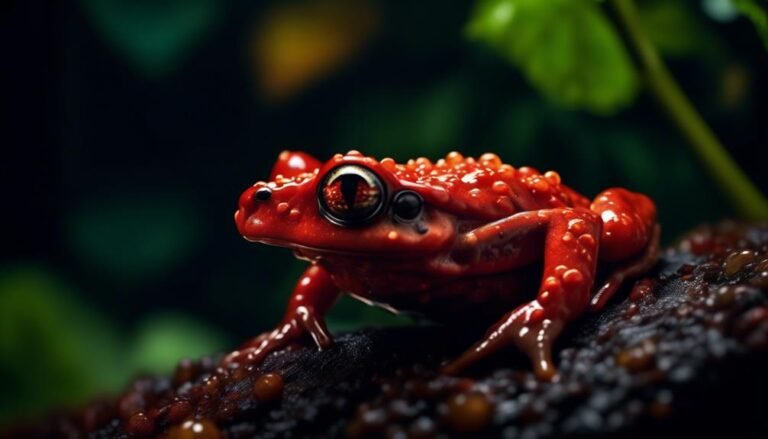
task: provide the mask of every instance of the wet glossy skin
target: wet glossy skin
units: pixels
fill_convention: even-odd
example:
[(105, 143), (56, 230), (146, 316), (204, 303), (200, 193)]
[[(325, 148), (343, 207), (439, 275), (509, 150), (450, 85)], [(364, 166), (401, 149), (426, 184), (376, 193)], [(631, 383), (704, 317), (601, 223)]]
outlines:
[[(511, 344), (530, 356), (535, 373), (544, 380), (555, 376), (550, 347), (565, 325), (587, 309), (601, 309), (626, 278), (639, 275), (652, 266), (658, 253), (658, 228), (654, 203), (646, 196), (618, 188), (608, 189), (591, 201), (561, 183), (557, 172), (540, 173), (531, 167), (514, 168), (490, 153), (473, 160), (454, 152), (434, 163), (422, 158), (398, 165), (391, 159), (376, 160), (353, 150), (323, 163), (301, 152), (282, 152), (268, 182), (258, 182), (242, 194), (235, 219), (239, 232), (248, 240), (293, 248), (297, 257), (311, 262), (290, 298), (285, 317), (275, 330), (258, 336), (223, 361), (259, 363), (266, 355), (310, 335), (321, 349), (333, 343), (322, 318), (342, 292), (391, 310), (409, 310), (444, 319), (491, 315), (503, 305), (508, 309), (477, 344), (443, 368), (445, 373), (457, 373), (478, 360)], [(609, 275), (593, 295), (597, 264), (611, 266)], [(531, 266), (544, 265), (538, 288), (530, 286)], [(536, 297), (522, 304), (523, 297)]]

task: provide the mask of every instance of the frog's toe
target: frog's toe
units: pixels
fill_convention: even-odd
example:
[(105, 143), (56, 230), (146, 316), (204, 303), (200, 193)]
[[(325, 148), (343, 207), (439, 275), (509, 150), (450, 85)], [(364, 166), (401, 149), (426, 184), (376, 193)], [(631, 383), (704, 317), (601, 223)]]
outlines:
[(549, 318), (530, 319), (530, 313), (536, 306), (528, 304), (510, 313), (492, 328), (488, 332), (482, 339), (456, 359), (446, 365), (441, 369), (441, 373), (449, 375), (456, 375), (480, 360), (510, 345), (514, 345), (529, 357), (536, 375), (541, 381), (551, 381), (557, 379), (557, 372), (552, 357), (552, 344), (563, 328), (565, 322), (561, 319)]
[(284, 348), (290, 344), (296, 338), (295, 331), (291, 326), (286, 325), (271, 332), (262, 334), (252, 339), (222, 359), (220, 366), (227, 367), (233, 363), (253, 365), (261, 363), (267, 355), (273, 352)]

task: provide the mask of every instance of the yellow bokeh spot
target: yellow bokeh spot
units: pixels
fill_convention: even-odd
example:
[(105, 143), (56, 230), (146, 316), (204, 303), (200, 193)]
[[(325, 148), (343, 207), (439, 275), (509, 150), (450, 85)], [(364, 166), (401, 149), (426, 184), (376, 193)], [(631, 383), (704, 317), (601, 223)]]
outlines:
[(317, 80), (335, 71), (356, 54), (370, 39), (378, 26), (379, 16), (377, 5), (369, 0), (308, 0), (297, 3), (277, 4), (266, 12), (254, 31), (251, 43), (251, 52), (261, 94), (269, 101), (281, 101), (294, 95)]

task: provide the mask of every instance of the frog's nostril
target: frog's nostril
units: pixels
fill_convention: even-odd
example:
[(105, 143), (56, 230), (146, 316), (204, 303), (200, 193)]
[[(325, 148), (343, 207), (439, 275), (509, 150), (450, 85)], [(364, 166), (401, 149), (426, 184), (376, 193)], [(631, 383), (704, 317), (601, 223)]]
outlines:
[(253, 194), (253, 199), (259, 201), (264, 201), (269, 200), (272, 194), (272, 190), (267, 187), (263, 187), (259, 189)]

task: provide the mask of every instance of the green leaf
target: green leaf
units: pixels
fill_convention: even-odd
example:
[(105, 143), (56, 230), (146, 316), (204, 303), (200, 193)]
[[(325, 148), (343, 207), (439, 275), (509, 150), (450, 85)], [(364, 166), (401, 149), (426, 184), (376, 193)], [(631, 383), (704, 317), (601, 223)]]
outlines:
[(630, 58), (615, 30), (601, 12), (593, 0), (480, 0), (474, 10), (467, 28), (468, 38), (488, 44), (502, 56), (518, 67), (538, 90), (556, 103), (573, 108), (581, 108), (600, 114), (612, 113), (631, 103), (638, 89), (638, 79)]
[(756, 0), (732, 0), (735, 7), (744, 15), (750, 19), (760, 35), (765, 46), (768, 50), (768, 2)]
[(110, 44), (130, 62), (140, 72), (151, 77), (158, 77), (168, 73), (180, 62), (189, 50), (211, 27), (218, 13), (219, 2), (212, 0), (81, 0), (86, 13), (96, 28)]

